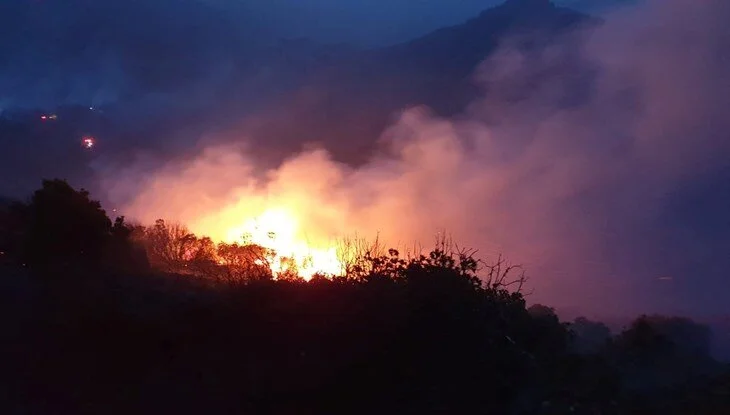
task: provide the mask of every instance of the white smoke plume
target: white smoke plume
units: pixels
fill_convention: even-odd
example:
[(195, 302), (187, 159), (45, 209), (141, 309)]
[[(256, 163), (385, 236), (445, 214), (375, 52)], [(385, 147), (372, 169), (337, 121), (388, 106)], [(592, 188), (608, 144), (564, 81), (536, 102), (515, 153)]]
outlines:
[[(353, 167), (334, 161), (323, 147), (293, 155), (279, 166), (262, 166), (245, 145), (233, 144), (203, 148), (195, 158), (171, 161), (149, 171), (147, 162), (108, 172), (104, 185), (126, 216), (148, 223), (160, 218), (180, 220), (197, 233), (225, 240), (229, 227), (273, 207), (295, 211), (305, 236), (315, 244), (354, 234), (379, 237), (391, 244), (432, 243), (435, 233), (445, 229), (462, 245), (479, 249), (479, 255), (489, 259), (499, 252), (528, 269), (532, 299), (589, 313), (632, 313), (648, 311), (694, 313), (702, 303), (705, 310), (721, 310), (724, 304), (712, 294), (729, 285), (718, 264), (727, 264), (718, 247), (729, 248), (728, 237), (710, 244), (691, 230), (664, 224), (670, 197), (689, 184), (726, 166), (730, 149), (727, 110), (730, 106), (730, 29), (730, 5), (724, 0), (657, 0), (607, 16), (605, 24), (588, 34), (588, 42), (580, 47), (568, 40), (537, 54), (523, 53), (507, 44), (475, 70), (475, 79), (485, 87), (486, 97), (475, 102), (461, 118), (443, 120), (423, 108), (410, 109), (380, 137), (384, 150), (363, 166)], [(585, 94), (566, 103), (566, 85), (579, 82), (577, 69), (564, 64), (576, 57), (594, 70)], [(525, 79), (537, 73), (558, 69), (561, 76), (533, 86), (527, 99), (507, 100), (511, 88), (525, 88)]]

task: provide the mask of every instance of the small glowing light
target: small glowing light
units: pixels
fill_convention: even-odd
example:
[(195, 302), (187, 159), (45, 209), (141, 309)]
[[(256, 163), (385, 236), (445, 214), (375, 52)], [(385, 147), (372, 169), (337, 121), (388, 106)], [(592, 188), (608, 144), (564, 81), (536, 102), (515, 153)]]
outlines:
[(95, 139), (92, 137), (84, 137), (82, 140), (82, 144), (85, 148), (90, 149), (94, 147), (95, 143)]
[(46, 120), (48, 117), (45, 115), (43, 115), (39, 118), (41, 118), (41, 120)]

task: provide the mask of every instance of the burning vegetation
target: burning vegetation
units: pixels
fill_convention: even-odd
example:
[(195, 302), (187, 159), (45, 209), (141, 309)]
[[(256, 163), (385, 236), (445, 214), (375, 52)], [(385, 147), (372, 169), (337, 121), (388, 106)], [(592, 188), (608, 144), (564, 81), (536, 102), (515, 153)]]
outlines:
[[(388, 269), (395, 274), (394, 267), (437, 261), (459, 264), (460, 269), (478, 271), (483, 270), (478, 261), (472, 259), (471, 251), (458, 249), (445, 237), (439, 236), (433, 250), (427, 256), (420, 252), (409, 252), (403, 256), (396, 249), (387, 249), (377, 240), (369, 242), (362, 238), (345, 238), (328, 249), (313, 249), (302, 243), (291, 243), (292, 238), (283, 238), (283, 243), (273, 231), (268, 233), (262, 244), (256, 243), (257, 239), (247, 234), (241, 243), (214, 242), (210, 237), (198, 237), (181, 224), (164, 222), (161, 218), (152, 226), (131, 226), (131, 239), (139, 246), (143, 247), (152, 267), (165, 272), (201, 278), (206, 281), (244, 283), (248, 281), (269, 279), (310, 281), (315, 278), (344, 279), (359, 279), (374, 272), (380, 272)], [(500, 258), (497, 266), (487, 267), (486, 279), (501, 286), (510, 277), (517, 277), (509, 283), (524, 283), (524, 275), (514, 275), (515, 267), (507, 267)]]
[[(42, 304), (20, 325), (10, 324), (20, 313), (10, 308), (4, 312), (13, 341), (1, 344), (5, 375), (21, 398), (15, 402), (26, 413), (49, 413), (61, 403), (72, 412), (113, 407), (113, 413), (149, 413), (150, 395), (158, 405), (181, 412), (246, 413), (342, 413), (368, 415), (382, 413), (469, 413), (473, 412), (526, 414), (599, 413), (725, 414), (730, 406), (727, 369), (709, 357), (709, 330), (687, 319), (641, 317), (616, 337), (601, 323), (579, 318), (570, 326), (560, 321), (553, 309), (541, 305), (525, 306), (522, 270), (498, 258), (492, 265), (475, 259), (472, 251), (455, 249), (448, 239), (440, 238), (432, 252), (407, 254), (359, 239), (343, 240), (333, 247), (338, 267), (327, 273), (331, 257), (320, 263), (298, 251), (292, 219), (273, 214), (230, 232), (245, 234), (239, 243), (196, 236), (181, 224), (159, 220), (151, 226), (129, 225), (121, 216), (112, 221), (85, 190), (77, 191), (61, 180), (45, 181), (27, 203), (15, 203), (0, 210), (0, 247), (6, 267), (17, 267), (43, 287)], [(57, 394), (23, 403), (40, 382), (63, 378), (56, 386)], [(189, 394), (159, 394), (160, 390), (195, 390)], [(24, 302), (0, 301), (3, 308)]]

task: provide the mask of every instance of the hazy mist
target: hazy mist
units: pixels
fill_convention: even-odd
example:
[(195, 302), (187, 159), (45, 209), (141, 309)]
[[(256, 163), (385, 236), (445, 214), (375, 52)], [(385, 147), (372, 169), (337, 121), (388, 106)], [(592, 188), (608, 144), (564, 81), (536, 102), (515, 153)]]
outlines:
[[(572, 36), (538, 53), (523, 52), (507, 40), (496, 53), (474, 70), (474, 81), (488, 92), (459, 117), (436, 117), (424, 108), (409, 108), (379, 139), (380, 152), (363, 165), (350, 166), (332, 159), (327, 152), (327, 140), (348, 140), (344, 137), (324, 137), (319, 148), (292, 155), (279, 166), (264, 165), (245, 142), (260, 142), (267, 137), (229, 134), (210, 145), (210, 135), (201, 135), (196, 155), (165, 161), (140, 153), (136, 163), (115, 166), (97, 163), (103, 186), (123, 213), (146, 222), (162, 217), (184, 221), (195, 231), (221, 237), (216, 225), (284, 203), (300, 215), (306, 235), (314, 242), (355, 234), (374, 236), (376, 232), (390, 243), (407, 246), (418, 240), (427, 247), (437, 232), (444, 229), (463, 245), (476, 248), (487, 258), (500, 251), (527, 268), (533, 295), (528, 299), (602, 315), (658, 312), (703, 315), (727, 312), (727, 304), (716, 293), (728, 291), (730, 228), (726, 213), (730, 203), (727, 130), (730, 122), (724, 114), (730, 95), (730, 63), (724, 58), (730, 46), (730, 8), (724, 0), (698, 2), (687, 0), (655, 1), (607, 14), (604, 26), (583, 34), (586, 44), (577, 50)], [(553, 71), (576, 59), (593, 69), (586, 94), (568, 99), (578, 73), (562, 70), (561, 75), (535, 87), (525, 99), (515, 100), (509, 94), (534, 74)]]

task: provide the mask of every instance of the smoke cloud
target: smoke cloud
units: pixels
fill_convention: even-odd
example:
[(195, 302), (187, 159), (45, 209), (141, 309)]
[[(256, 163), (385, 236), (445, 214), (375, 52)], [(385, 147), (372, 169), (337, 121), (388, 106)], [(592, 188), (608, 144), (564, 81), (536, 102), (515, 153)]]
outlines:
[[(240, 142), (201, 147), (197, 157), (163, 163), (142, 160), (122, 169), (106, 168), (105, 187), (124, 215), (148, 223), (160, 218), (179, 220), (196, 232), (225, 240), (228, 227), (275, 206), (295, 211), (305, 235), (315, 244), (350, 235), (379, 236), (390, 244), (402, 246), (418, 241), (427, 247), (439, 231), (446, 230), (461, 245), (479, 249), (479, 255), (488, 259), (500, 252), (527, 268), (532, 294), (528, 299), (595, 314), (627, 314), (652, 311), (674, 313), (723, 312), (726, 306), (714, 293), (730, 289), (727, 277), (729, 233), (710, 234), (672, 212), (675, 205), (694, 185), (727, 168), (730, 146), (727, 111), (730, 98), (730, 29), (730, 5), (724, 0), (656, 0), (607, 16), (605, 24), (581, 36), (587, 42), (577, 44), (572, 36), (539, 52), (524, 52), (508, 43), (475, 70), (475, 80), (486, 92), (461, 116), (449, 119), (438, 117), (425, 108), (410, 108), (379, 138), (379, 153), (362, 166), (350, 166), (333, 160), (325, 148), (313, 148), (292, 156), (276, 167), (261, 165), (255, 152)], [(532, 87), (526, 96), (513, 96), (534, 74), (556, 70), (562, 74)], [(726, 213), (719, 213), (711, 227), (727, 226)], [(716, 195), (712, 203), (726, 203), (730, 196)]]

